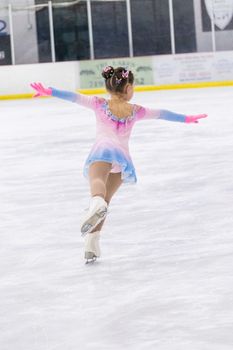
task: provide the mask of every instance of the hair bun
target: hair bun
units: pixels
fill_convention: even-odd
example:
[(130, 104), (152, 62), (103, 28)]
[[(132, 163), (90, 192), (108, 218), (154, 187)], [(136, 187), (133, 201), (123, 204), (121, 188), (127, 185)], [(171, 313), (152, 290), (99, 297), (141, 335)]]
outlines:
[(114, 68), (111, 66), (107, 66), (103, 69), (102, 74), (102, 75), (106, 80), (112, 77), (114, 73)]

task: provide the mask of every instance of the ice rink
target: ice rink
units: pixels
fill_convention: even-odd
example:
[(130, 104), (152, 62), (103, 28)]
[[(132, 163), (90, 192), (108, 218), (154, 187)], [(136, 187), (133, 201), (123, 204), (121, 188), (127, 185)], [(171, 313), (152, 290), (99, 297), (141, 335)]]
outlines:
[(233, 87), (136, 93), (132, 102), (150, 107), (165, 109), (186, 114), (208, 113), (208, 118), (200, 120), (199, 124), (187, 124), (156, 120), (145, 120), (135, 124), (130, 141), (130, 149), (138, 180), (137, 185), (123, 184), (110, 203), (110, 211), (103, 228), (101, 240), (102, 257), (93, 265), (85, 265), (82, 239), (80, 235), (80, 218), (89, 204), (90, 195), (88, 182), (82, 175), (83, 165), (95, 138), (95, 117), (93, 112), (71, 103), (56, 99), (41, 99), (0, 101), (0, 203), (0, 350), (229, 350), (233, 348), (233, 142)]

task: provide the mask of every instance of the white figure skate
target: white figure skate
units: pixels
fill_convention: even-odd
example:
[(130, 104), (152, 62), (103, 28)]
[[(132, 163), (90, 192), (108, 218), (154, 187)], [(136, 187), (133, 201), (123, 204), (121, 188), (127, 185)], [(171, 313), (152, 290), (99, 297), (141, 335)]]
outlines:
[(100, 231), (96, 231), (92, 233), (88, 233), (85, 237), (85, 254), (86, 264), (90, 262), (94, 262), (99, 256), (100, 258), (100, 250), (99, 243), (100, 235)]
[(108, 206), (107, 202), (101, 197), (99, 196), (95, 196), (91, 198), (88, 213), (87, 213), (82, 221), (81, 226), (81, 230), (82, 236), (83, 236), (89, 233), (106, 217), (107, 213)]

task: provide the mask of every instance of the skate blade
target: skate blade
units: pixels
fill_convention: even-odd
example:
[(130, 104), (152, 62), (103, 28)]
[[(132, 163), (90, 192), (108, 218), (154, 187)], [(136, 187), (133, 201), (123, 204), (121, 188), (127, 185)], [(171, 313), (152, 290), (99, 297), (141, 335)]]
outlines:
[(96, 261), (97, 257), (93, 252), (85, 252), (85, 256), (86, 262), (85, 264), (94, 263)]
[(94, 263), (96, 261), (97, 257), (93, 252), (85, 252), (85, 256), (86, 262), (85, 264)]
[(94, 257), (96, 258), (88, 259), (87, 259), (85, 263), (86, 265), (89, 264), (93, 264), (96, 260), (98, 258)]
[(82, 225), (81, 230), (82, 236), (84, 236), (88, 233), (90, 233), (92, 229), (93, 229), (106, 217), (107, 213), (107, 209), (105, 208), (101, 208), (96, 212)]

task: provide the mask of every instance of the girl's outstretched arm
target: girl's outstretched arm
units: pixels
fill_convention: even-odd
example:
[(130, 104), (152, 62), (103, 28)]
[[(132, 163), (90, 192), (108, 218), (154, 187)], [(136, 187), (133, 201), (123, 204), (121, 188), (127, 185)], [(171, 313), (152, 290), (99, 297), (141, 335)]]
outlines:
[(34, 83), (29, 85), (36, 91), (36, 93), (33, 97), (47, 96), (51, 96), (56, 97), (72, 102), (82, 105), (86, 107), (91, 108), (93, 109), (95, 104), (95, 97), (93, 96), (88, 96), (81, 94), (63, 90), (59, 90), (51, 87), (47, 88), (46, 88), (40, 83)]
[(137, 116), (137, 120), (152, 119), (162, 119), (170, 121), (178, 122), (191, 123), (198, 123), (198, 119), (205, 118), (207, 117), (207, 114), (201, 114), (193, 116), (187, 115), (179, 114), (166, 110), (159, 110), (142, 107), (140, 107)]

